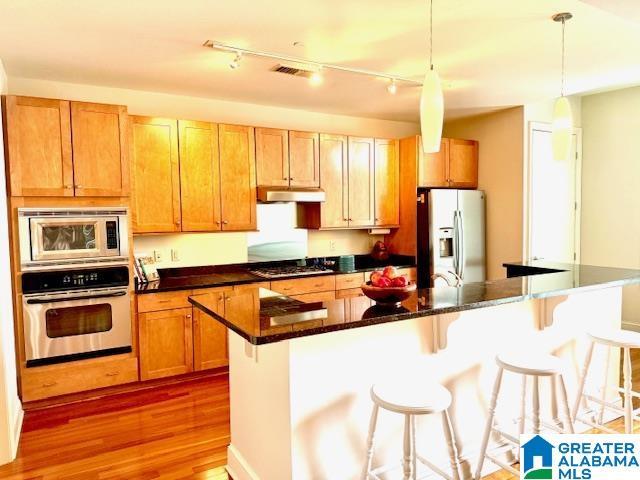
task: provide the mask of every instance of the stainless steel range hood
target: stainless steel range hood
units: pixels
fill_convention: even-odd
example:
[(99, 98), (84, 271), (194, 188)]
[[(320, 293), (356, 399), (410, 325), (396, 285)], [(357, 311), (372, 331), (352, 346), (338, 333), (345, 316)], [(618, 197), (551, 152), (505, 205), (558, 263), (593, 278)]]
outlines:
[(326, 197), (324, 190), (317, 188), (287, 187), (271, 186), (262, 186), (258, 188), (258, 200), (265, 203), (270, 202), (324, 202)]

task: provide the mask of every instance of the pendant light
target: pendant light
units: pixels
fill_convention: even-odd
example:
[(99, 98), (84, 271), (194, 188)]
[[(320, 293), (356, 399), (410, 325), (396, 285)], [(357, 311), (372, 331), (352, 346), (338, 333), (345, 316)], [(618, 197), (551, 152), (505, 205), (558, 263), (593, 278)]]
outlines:
[(568, 100), (564, 95), (565, 59), (565, 22), (572, 18), (572, 13), (565, 12), (556, 14), (551, 18), (556, 22), (562, 22), (562, 61), (561, 84), (561, 96), (556, 100), (553, 111), (552, 128), (552, 142), (553, 156), (555, 160), (560, 161), (567, 160), (570, 154), (573, 123), (572, 113), (570, 104)]
[(421, 126), (422, 146), (424, 153), (434, 153), (440, 150), (443, 123), (444, 109), (444, 105), (443, 94), (440, 79), (433, 67), (432, 53), (433, 51), (433, 0), (430, 0), (430, 11), (429, 26), (430, 30), (429, 59), (429, 69), (426, 74), (423, 83), (420, 104), (420, 118)]

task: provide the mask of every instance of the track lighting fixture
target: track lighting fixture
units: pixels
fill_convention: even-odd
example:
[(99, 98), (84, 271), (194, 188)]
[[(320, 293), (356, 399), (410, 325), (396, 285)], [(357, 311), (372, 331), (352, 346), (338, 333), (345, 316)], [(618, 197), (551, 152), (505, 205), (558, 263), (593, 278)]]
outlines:
[(388, 86), (387, 85), (387, 90), (391, 95), (395, 95), (397, 92), (397, 85), (395, 81), (395, 79), (391, 79), (391, 80)]
[(232, 69), (236, 69), (239, 67), (242, 56), (242, 53), (240, 52), (236, 52), (234, 59), (229, 63), (229, 67)]

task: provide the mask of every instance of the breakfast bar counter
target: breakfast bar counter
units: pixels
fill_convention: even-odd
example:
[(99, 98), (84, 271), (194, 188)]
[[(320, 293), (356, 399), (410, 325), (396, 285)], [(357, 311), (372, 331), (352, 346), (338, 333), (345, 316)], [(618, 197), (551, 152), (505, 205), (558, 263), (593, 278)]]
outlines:
[[(193, 295), (189, 301), (206, 315), (228, 327), (231, 416), (231, 443), (228, 449), (228, 471), (235, 480), (331, 480), (360, 478), (371, 405), (369, 390), (374, 382), (387, 378), (401, 379), (410, 385), (433, 380), (447, 387), (453, 396), (450, 412), (466, 479), (476, 464), (496, 367), (494, 357), (500, 351), (531, 349), (556, 354), (566, 363), (566, 379), (570, 397), (576, 392), (578, 376), (588, 344), (585, 332), (595, 328), (620, 327), (622, 289), (625, 284), (640, 283), (640, 271), (580, 265), (555, 264), (546, 270), (544, 265), (535, 265), (535, 275), (516, 267), (523, 276), (453, 287), (418, 289), (397, 308), (383, 307), (362, 296), (307, 304), (271, 291), (250, 286), (224, 295)], [(374, 465), (400, 460), (403, 419), (397, 414), (386, 413), (379, 417)], [(447, 465), (447, 448), (441, 441), (440, 421), (428, 417), (417, 419), (418, 449), (443, 465)], [(509, 432), (518, 426), (520, 378), (505, 376), (497, 421)], [(600, 383), (605, 376), (616, 383), (619, 375), (618, 358), (595, 351), (590, 382)], [(542, 414), (556, 420), (558, 409), (552, 400), (551, 385), (541, 384)], [(514, 459), (506, 444), (494, 438), (489, 450), (506, 462)], [(606, 398), (613, 403), (621, 401), (613, 390)], [(398, 470), (380, 478), (397, 478)], [(487, 461), (485, 473), (496, 467)]]

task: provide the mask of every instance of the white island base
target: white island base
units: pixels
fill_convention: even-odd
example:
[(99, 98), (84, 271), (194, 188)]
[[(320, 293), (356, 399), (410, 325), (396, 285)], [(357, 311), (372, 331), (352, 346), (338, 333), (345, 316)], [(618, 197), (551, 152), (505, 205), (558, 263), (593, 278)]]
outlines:
[[(360, 478), (371, 409), (370, 387), (376, 380), (389, 376), (417, 384), (427, 377), (443, 383), (454, 395), (450, 411), (463, 466), (464, 478), (469, 479), (476, 463), (496, 368), (494, 360), (496, 353), (511, 348), (532, 348), (556, 354), (567, 361), (567, 384), (572, 405), (588, 342), (584, 333), (592, 328), (621, 327), (621, 286), (543, 299), (536, 299), (449, 314), (417, 318), (299, 338), (258, 346), (251, 345), (233, 331), (229, 333), (231, 424), (231, 443), (228, 449), (228, 471), (234, 480), (352, 480)], [(381, 411), (378, 424), (374, 465), (401, 460), (403, 419), (397, 414)], [(418, 418), (417, 449), (428, 458), (446, 468), (448, 457), (439, 416)], [(517, 432), (522, 378), (506, 373), (496, 417), (504, 430)], [(617, 351), (608, 361), (604, 350), (596, 348), (589, 384), (594, 388), (603, 383), (607, 371), (611, 385), (618, 385), (619, 359)], [(541, 381), (542, 414), (550, 419), (558, 417), (548, 382)], [(494, 438), (489, 450), (504, 451), (505, 447)], [(402, 478), (399, 467), (381, 478)], [(485, 462), (486, 474), (498, 468), (490, 462)], [(607, 398), (615, 403), (619, 397), (612, 390)], [(576, 431), (587, 431), (587, 426), (577, 424)]]

